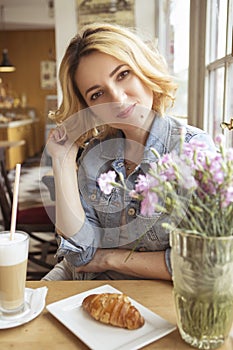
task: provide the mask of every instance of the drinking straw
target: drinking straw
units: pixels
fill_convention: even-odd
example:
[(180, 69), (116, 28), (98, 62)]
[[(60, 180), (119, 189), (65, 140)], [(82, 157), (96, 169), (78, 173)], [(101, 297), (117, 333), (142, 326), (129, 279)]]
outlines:
[(13, 198), (12, 209), (11, 218), (10, 237), (11, 241), (14, 237), (14, 235), (16, 226), (17, 208), (18, 200), (19, 184), (20, 174), (21, 164), (16, 164), (15, 179), (13, 193)]

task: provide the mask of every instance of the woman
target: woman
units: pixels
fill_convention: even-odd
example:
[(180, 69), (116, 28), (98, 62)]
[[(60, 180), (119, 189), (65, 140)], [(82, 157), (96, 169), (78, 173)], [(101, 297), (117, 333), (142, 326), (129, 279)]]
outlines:
[[(55, 120), (62, 125), (51, 132), (48, 143), (48, 150), (52, 158), (55, 185), (56, 205), (56, 223), (59, 245), (57, 256), (65, 258), (43, 278), (47, 280), (64, 279), (141, 279), (171, 279), (172, 273), (170, 263), (169, 233), (160, 225), (169, 218), (156, 212), (151, 218), (141, 217), (140, 212), (140, 203), (132, 198), (120, 188), (116, 188), (108, 195), (101, 192), (98, 183), (99, 176), (110, 170), (115, 170), (119, 177), (124, 177), (128, 187), (133, 188), (138, 175), (147, 171), (150, 163), (157, 160), (150, 147), (155, 148), (161, 155), (175, 149), (179, 150), (181, 133), (185, 132), (185, 142), (189, 142), (192, 138), (203, 140), (209, 148), (214, 149), (214, 145), (210, 137), (203, 131), (190, 126), (185, 126), (175, 119), (165, 115), (165, 110), (174, 103), (176, 86), (168, 73), (164, 59), (157, 51), (144, 43), (136, 34), (122, 27), (108, 24), (94, 24), (86, 27), (70, 42), (63, 59), (60, 70), (60, 78), (63, 94), (63, 100), (59, 110), (55, 115)], [(79, 146), (87, 145), (78, 162), (78, 181), (76, 160)]]

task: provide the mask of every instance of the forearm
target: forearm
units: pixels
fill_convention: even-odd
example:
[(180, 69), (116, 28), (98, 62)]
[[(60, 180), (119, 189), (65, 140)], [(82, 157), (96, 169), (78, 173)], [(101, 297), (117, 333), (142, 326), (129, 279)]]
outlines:
[(76, 164), (74, 160), (67, 158), (62, 162), (57, 159), (53, 160), (53, 168), (55, 185), (56, 207), (56, 224), (57, 232), (60, 233), (66, 237), (70, 237), (79, 231), (82, 226), (84, 222), (85, 216), (82, 205), (80, 199), (77, 181)]
[(165, 251), (151, 252), (131, 252), (123, 250), (119, 250), (119, 252), (115, 251), (111, 252), (108, 259), (110, 269), (127, 274), (133, 276), (141, 278), (152, 279), (160, 279), (171, 280), (171, 276), (168, 271), (166, 266), (165, 259)]
[[(153, 279), (158, 279), (171, 280), (171, 276), (168, 271), (165, 260), (165, 251), (147, 252), (132, 252), (128, 250), (120, 249), (99, 249), (94, 258), (93, 262), (89, 263), (86, 267), (88, 271), (102, 271), (111, 270), (119, 272), (124, 274), (133, 276), (138, 278)], [(85, 266), (84, 269), (85, 272)]]

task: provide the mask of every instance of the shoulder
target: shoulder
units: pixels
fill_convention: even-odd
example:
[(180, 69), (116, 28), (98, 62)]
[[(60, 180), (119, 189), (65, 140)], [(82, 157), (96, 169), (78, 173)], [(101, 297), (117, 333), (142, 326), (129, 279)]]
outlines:
[(171, 138), (176, 139), (180, 139), (181, 133), (185, 134), (184, 135), (184, 142), (188, 143), (192, 140), (203, 142), (207, 145), (208, 149), (212, 151), (216, 151), (216, 148), (213, 140), (209, 133), (204, 130), (194, 126), (185, 123), (177, 118), (171, 116), (167, 116), (164, 118), (166, 118), (170, 125), (171, 129)]

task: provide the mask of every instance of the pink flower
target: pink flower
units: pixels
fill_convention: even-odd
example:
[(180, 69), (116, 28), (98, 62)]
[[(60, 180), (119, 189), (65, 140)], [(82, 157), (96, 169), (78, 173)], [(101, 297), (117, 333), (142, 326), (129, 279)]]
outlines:
[(206, 143), (202, 141), (198, 140), (197, 140), (194, 138), (193, 137), (187, 145), (189, 145), (193, 150), (197, 149), (201, 149), (202, 151), (204, 150), (208, 150), (208, 147)]
[(135, 186), (135, 191), (138, 192), (143, 192), (148, 191), (149, 185), (149, 183), (147, 177), (144, 175), (139, 174), (141, 175), (138, 176), (137, 183)]
[(227, 149), (226, 154), (226, 156), (227, 160), (232, 161), (233, 161), (233, 148), (229, 148), (231, 149)]
[(151, 216), (154, 214), (155, 210), (155, 204), (158, 203), (158, 197), (156, 193), (148, 191), (144, 197), (144, 198), (141, 203), (141, 207), (140, 211), (141, 215), (146, 216)]
[(103, 192), (108, 195), (108, 193), (109, 195), (114, 187), (113, 184), (115, 181), (116, 175), (115, 171), (111, 171), (111, 170), (106, 173), (101, 174), (97, 181), (102, 192)]
[(213, 174), (213, 181), (217, 184), (222, 184), (224, 181), (225, 175), (223, 169), (220, 169), (216, 170)]
[(224, 141), (224, 135), (220, 134), (216, 136), (215, 139), (215, 143), (219, 145), (223, 145)]
[(140, 174), (138, 177), (137, 182), (135, 186), (135, 191), (139, 193), (146, 193), (152, 188), (158, 185), (158, 180), (149, 174), (143, 175)]
[(221, 193), (222, 201), (222, 208), (226, 208), (227, 207), (231, 204), (233, 203), (233, 186), (231, 186), (226, 189), (226, 190)]

